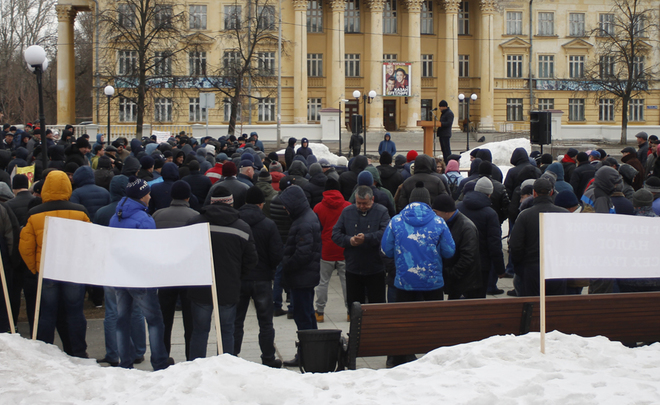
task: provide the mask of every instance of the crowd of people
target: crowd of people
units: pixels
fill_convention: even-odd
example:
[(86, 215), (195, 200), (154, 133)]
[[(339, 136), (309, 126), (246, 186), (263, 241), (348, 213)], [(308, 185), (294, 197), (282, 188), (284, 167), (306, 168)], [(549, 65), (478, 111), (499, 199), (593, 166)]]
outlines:
[[(73, 126), (65, 129), (57, 142), (47, 133), (48, 168), (40, 165), (40, 129), (19, 132), (7, 125), (0, 135), (0, 213), (3, 235), (0, 245), (15, 321), (24, 294), (29, 324), (33, 325), (45, 217), (56, 216), (118, 228), (139, 229), (175, 228), (197, 223), (210, 223), (210, 228), (223, 352), (236, 355), (240, 354), (248, 305), (253, 300), (258, 321), (262, 364), (279, 369), (284, 363), (275, 354), (273, 316), (286, 316), (294, 320), (298, 330), (316, 329), (324, 320), (329, 281), (336, 270), (340, 279), (348, 320), (352, 302), (372, 303), (481, 298), (505, 293), (497, 285), (499, 277), (513, 277), (515, 289), (509, 295), (528, 296), (539, 295), (539, 212), (600, 213), (653, 216), (660, 215), (660, 163), (657, 137), (637, 133), (638, 149), (625, 147), (620, 163), (602, 150), (581, 151), (571, 148), (557, 161), (550, 155), (518, 148), (513, 151), (506, 177), (494, 163), (489, 149), (471, 150), (469, 172), (461, 174), (458, 154), (440, 160), (411, 150), (399, 155), (389, 133), (383, 138), (377, 163), (364, 155), (338, 158), (336, 164), (315, 156), (308, 140), (291, 138), (283, 156), (266, 152), (257, 134), (196, 140), (183, 133), (159, 143), (156, 137), (108, 142), (99, 134), (93, 146), (86, 135), (75, 138)], [(146, 346), (145, 319), (154, 371), (175, 363), (170, 356), (172, 330), (176, 308), (182, 309), (186, 360), (206, 357), (214, 301), (211, 287), (125, 288), (90, 286), (44, 279), (37, 338), (53, 344), (56, 329), (68, 354), (87, 358), (86, 325), (83, 306), (86, 295), (97, 307), (105, 307), (104, 327), (106, 355), (99, 362), (129, 368), (144, 360)], [(580, 294), (585, 286), (592, 293), (659, 290), (660, 279), (630, 280), (546, 280), (547, 294)], [(503, 250), (502, 223), (509, 220), (508, 263)], [(94, 265), (82, 247), (75, 246), (70, 254)], [(32, 167), (33, 185), (25, 174), (8, 175), (15, 168)], [(387, 358), (390, 367), (412, 359), (407, 356)], [(6, 311), (0, 311), (0, 330), (9, 330)], [(297, 356), (283, 365), (298, 366)]]

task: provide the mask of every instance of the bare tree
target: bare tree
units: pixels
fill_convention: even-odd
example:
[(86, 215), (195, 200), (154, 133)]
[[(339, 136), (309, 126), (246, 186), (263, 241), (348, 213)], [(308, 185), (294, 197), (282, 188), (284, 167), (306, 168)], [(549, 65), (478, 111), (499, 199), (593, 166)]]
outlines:
[(276, 8), (271, 0), (242, 0), (224, 6), (224, 29), (220, 34), (225, 50), (219, 65), (209, 65), (208, 73), (205, 82), (210, 85), (220, 93), (230, 100), (231, 108), (228, 133), (234, 134), (240, 104), (243, 112), (251, 113), (241, 101), (250, 99), (261, 100), (274, 95), (276, 80), (277, 28), (279, 23)]
[(109, 83), (114, 83), (118, 96), (123, 97), (133, 102), (136, 108), (136, 133), (139, 139), (142, 135), (142, 128), (147, 107), (147, 97), (165, 94), (171, 97), (177, 85), (177, 79), (173, 74), (176, 70), (176, 63), (181, 60), (180, 54), (184, 54), (190, 46), (192, 37), (188, 35), (187, 25), (188, 17), (185, 9), (173, 0), (125, 0), (120, 3), (110, 2), (112, 8), (102, 11), (99, 18), (103, 32), (105, 56), (101, 58), (107, 62), (101, 67), (101, 75)]
[(658, 28), (656, 13), (649, 0), (614, 0), (615, 4), (610, 14), (600, 14), (599, 26), (590, 33), (596, 38), (595, 57), (585, 70), (586, 88), (595, 92), (595, 99), (599, 100), (604, 97), (614, 96), (616, 106), (621, 106), (622, 119), (620, 144), (627, 144), (627, 130), (630, 101), (644, 93), (649, 93), (650, 82), (658, 72), (658, 62), (652, 59), (652, 51), (657, 46)]

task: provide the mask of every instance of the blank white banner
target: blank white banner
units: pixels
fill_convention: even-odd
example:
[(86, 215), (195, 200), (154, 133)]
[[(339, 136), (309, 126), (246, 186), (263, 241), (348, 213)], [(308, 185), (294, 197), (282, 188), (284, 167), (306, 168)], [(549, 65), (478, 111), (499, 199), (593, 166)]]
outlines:
[(660, 278), (660, 253), (657, 249), (657, 241), (660, 236), (660, 218), (610, 214), (585, 213), (581, 214), (563, 213), (542, 213), (540, 218), (544, 255), (545, 279), (571, 278)]
[(47, 233), (45, 243), (45, 260), (43, 266), (43, 277), (55, 280), (103, 286), (144, 288), (153, 287), (212, 285), (212, 266), (209, 227), (207, 223), (198, 224), (177, 228), (150, 230), (111, 228), (79, 221), (47, 216)]

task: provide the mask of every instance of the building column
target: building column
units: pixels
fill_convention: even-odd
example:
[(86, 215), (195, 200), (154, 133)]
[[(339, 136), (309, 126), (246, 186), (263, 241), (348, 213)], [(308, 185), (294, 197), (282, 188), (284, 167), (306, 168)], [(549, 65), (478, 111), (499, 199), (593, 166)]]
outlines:
[[(334, 0), (329, 3), (332, 11), (332, 16), (330, 39), (330, 59), (326, 66), (329, 66), (331, 82), (326, 85), (328, 89), (326, 106), (335, 108), (340, 106), (340, 101), (347, 98), (345, 94), (345, 68), (344, 57), (345, 51), (344, 22), (345, 0)], [(341, 121), (343, 123), (344, 112)]]
[(294, 92), (294, 111), (293, 124), (307, 124), (307, 81), (308, 77), (307, 66), (307, 33), (306, 20), (307, 0), (293, 0), (293, 5), (295, 17), (294, 34), (294, 63), (293, 70)]
[(410, 84), (412, 97), (408, 97), (408, 105), (407, 122), (406, 126), (409, 131), (422, 131), (421, 127), (417, 127), (417, 121), (421, 119), (421, 33), (420, 29), (422, 0), (407, 0), (406, 5), (408, 12), (408, 21), (407, 44), (408, 51), (407, 60), (412, 63), (411, 68), (411, 80)]
[(493, 16), (497, 5), (495, 0), (480, 0), (480, 6), (482, 14), (480, 45), (480, 53), (481, 57), (480, 70), (481, 83), (480, 90), (480, 103), (481, 109), (479, 130), (488, 131), (494, 131), (494, 121), (493, 117), (494, 107), (494, 64), (493, 45), (492, 41), (493, 37)]
[(71, 5), (56, 5), (56, 10), (58, 19), (57, 72), (57, 125), (76, 124), (75, 87), (75, 62), (74, 39), (74, 23), (76, 14), (76, 10)]
[(458, 96), (459, 92), (458, 85), (458, 15), (460, 0), (440, 0), (441, 4), (445, 11), (443, 29), (440, 33), (444, 39), (439, 41), (439, 55), (444, 55), (443, 59), (445, 63), (439, 64), (443, 73), (444, 88), (438, 85), (438, 101), (443, 100), (447, 101), (449, 107), (454, 113), (456, 117), (453, 127), (459, 129), (457, 114), (458, 114)]
[(377, 131), (383, 130), (383, 101), (382, 97), (383, 91), (382, 84), (383, 54), (382, 15), (384, 4), (384, 0), (368, 0), (369, 11), (371, 39), (369, 53), (365, 58), (365, 65), (369, 67), (369, 75), (368, 82), (365, 82), (364, 93), (368, 94), (371, 90), (375, 90), (377, 95), (367, 108), (368, 112), (368, 118), (366, 122), (368, 130)]

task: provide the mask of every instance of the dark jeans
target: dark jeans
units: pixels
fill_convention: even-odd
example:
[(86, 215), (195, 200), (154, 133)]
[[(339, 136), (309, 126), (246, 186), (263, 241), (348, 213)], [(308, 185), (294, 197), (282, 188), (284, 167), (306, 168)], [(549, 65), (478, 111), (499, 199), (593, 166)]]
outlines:
[[(283, 305), (282, 292), (283, 294), (282, 279), (282, 266), (283, 265), (279, 264), (276, 269), (273, 284), (273, 300), (274, 308), (278, 308), (281, 309)], [(293, 312), (292, 302), (288, 304), (288, 312)]]
[(164, 345), (164, 326), (157, 295), (156, 288), (116, 288), (118, 318), (117, 323), (117, 334), (120, 359), (120, 367), (127, 368), (132, 368), (137, 355), (131, 339), (131, 321), (134, 301), (141, 310), (147, 322), (148, 327), (152, 366), (155, 371), (168, 368), (168, 355)]
[(236, 312), (234, 332), (234, 355), (240, 354), (244, 333), (244, 323), (251, 298), (254, 302), (259, 328), (259, 334), (258, 338), (260, 347), (262, 353), (261, 358), (265, 361), (275, 360), (275, 351), (274, 342), (275, 332), (273, 326), (273, 310), (271, 281), (253, 281), (243, 280), (241, 283), (241, 293)]
[[(70, 345), (70, 350), (64, 350), (72, 356), (87, 358), (86, 329), (87, 323), (83, 311), (85, 291), (85, 286), (80, 284), (43, 279), (39, 323), (37, 334), (37, 339), (52, 344), (54, 340), (54, 333), (57, 326), (59, 331), (66, 330), (66, 336), (60, 334), (65, 345), (67, 341)], [(58, 322), (58, 314), (61, 305), (60, 322), (65, 322), (65, 327)]]
[(383, 303), (386, 301), (385, 278), (384, 272), (380, 272), (375, 274), (365, 275), (360, 275), (346, 271), (346, 290), (347, 300), (351, 305), (353, 302), (368, 303)]
[[(190, 360), (206, 357), (208, 338), (210, 331), (213, 308), (213, 304), (201, 304), (191, 300), (191, 309), (193, 321), (193, 331), (191, 336), (190, 351)], [(234, 349), (234, 328), (237, 304), (231, 305), (218, 305), (221, 333), (221, 340), (223, 348), (223, 353), (232, 354)]]
[(397, 302), (406, 302), (427, 301), (444, 300), (444, 295), (443, 288), (427, 291), (412, 291), (397, 289), (397, 294), (396, 298)]
[[(115, 288), (111, 287), (104, 287), (105, 312), (104, 323), (104, 329), (106, 353), (105, 358), (109, 360), (119, 362), (119, 354), (117, 338), (117, 321), (118, 317), (117, 304), (117, 297)], [(142, 357), (146, 351), (146, 334), (144, 320), (144, 316), (134, 300), (131, 317), (131, 339), (136, 351), (136, 358)]]
[(450, 137), (439, 137), (439, 140), (443, 156), (443, 158), (444, 162), (448, 162), (448, 159), (451, 154), (450, 139)]
[(190, 301), (187, 295), (187, 288), (177, 287), (158, 288), (158, 297), (163, 318), (164, 326), (164, 342), (166, 350), (169, 356), (171, 349), (171, 336), (173, 327), (174, 317), (176, 309), (177, 299), (180, 298), (181, 302), (184, 331), (185, 349), (186, 359), (190, 360), (189, 356), (190, 340), (192, 333), (192, 314), (190, 306)]
[(309, 288), (295, 289), (292, 288), (290, 294), (293, 307), (294, 320), (298, 330), (318, 329), (313, 305), (314, 293), (314, 287)]

